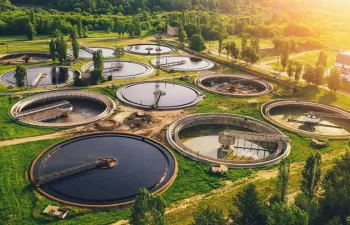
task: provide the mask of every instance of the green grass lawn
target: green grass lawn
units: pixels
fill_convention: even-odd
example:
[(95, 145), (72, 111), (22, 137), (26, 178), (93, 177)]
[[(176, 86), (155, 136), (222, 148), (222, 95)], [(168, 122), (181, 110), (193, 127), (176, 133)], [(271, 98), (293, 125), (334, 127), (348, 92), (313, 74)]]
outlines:
[[(319, 53), (319, 51), (314, 51), (310, 52), (306, 52), (305, 54), (295, 57), (292, 56), (296, 54), (291, 54), (291, 60), (300, 61), (305, 65), (309, 64), (314, 66), (316, 63), (318, 59)], [(326, 55), (327, 53), (328, 58), (327, 63), (327, 67), (333, 67), (335, 64), (336, 60), (336, 56), (338, 52), (333, 50), (325, 50)], [(280, 61), (278, 64), (278, 68), (277, 66), (277, 62), (267, 64), (273, 67), (273, 69), (282, 71), (283, 69)], [(277, 59), (277, 57), (275, 58), (271, 58), (273, 59)], [(269, 60), (265, 60), (263, 61), (267, 61)]]
[(10, 100), (8, 96), (0, 96), (0, 140), (12, 139), (16, 138), (25, 137), (30, 137), (35, 136), (42, 135), (54, 132), (60, 130), (57, 128), (43, 128), (23, 125), (18, 123), (9, 116), (8, 112), (10, 108), (15, 102)]

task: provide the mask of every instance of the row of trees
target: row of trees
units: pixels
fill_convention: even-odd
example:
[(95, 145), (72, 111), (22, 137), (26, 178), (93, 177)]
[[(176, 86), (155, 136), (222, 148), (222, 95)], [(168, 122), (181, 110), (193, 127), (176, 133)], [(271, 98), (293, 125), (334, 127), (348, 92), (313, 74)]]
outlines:
[[(301, 175), (300, 192), (295, 199), (295, 204), (288, 204), (288, 190), (290, 185), (291, 173), (291, 166), (288, 158), (283, 159), (279, 164), (274, 193), (267, 202), (258, 191), (254, 184), (249, 184), (240, 192), (234, 197), (232, 201), (234, 208), (229, 214), (228, 219), (224, 216), (223, 212), (209, 207), (201, 209), (194, 214), (194, 225), (296, 225), (350, 225), (350, 189), (348, 188), (350, 184), (350, 154), (349, 150), (345, 155), (335, 161), (335, 166), (326, 173), (322, 180), (321, 172), (321, 155), (317, 153), (310, 155), (307, 159)], [(164, 200), (159, 195), (155, 196), (150, 194), (146, 189), (141, 189), (131, 210), (130, 225), (165, 225), (166, 223), (164, 216), (166, 207)]]

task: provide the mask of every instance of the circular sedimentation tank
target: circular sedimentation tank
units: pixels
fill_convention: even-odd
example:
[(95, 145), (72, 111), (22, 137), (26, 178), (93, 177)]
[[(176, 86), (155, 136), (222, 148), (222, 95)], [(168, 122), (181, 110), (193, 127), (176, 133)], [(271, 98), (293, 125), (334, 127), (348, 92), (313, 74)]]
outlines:
[(189, 86), (177, 83), (160, 81), (152, 81), (148, 82), (141, 82), (135, 83), (119, 88), (116, 93), (118, 100), (125, 103), (135, 107), (147, 109), (164, 110), (168, 110), (184, 108), (192, 106), (200, 102), (203, 98), (202, 93), (198, 90)]
[(170, 54), (176, 51), (176, 49), (169, 46), (161, 45), (159, 47), (155, 44), (133, 44), (135, 45), (130, 45), (124, 48), (125, 51), (129, 53), (143, 55), (156, 55), (159, 50), (159, 54), (163, 55), (166, 54)]
[(126, 134), (106, 132), (85, 135), (62, 142), (48, 148), (38, 155), (31, 165), (30, 174), (31, 181), (37, 188), (39, 192), (49, 198), (63, 203), (77, 206), (97, 208), (112, 207), (130, 204), (133, 202), (140, 188), (146, 187), (151, 193), (160, 193), (167, 189), (174, 181), (177, 173), (177, 163), (175, 158), (169, 150), (159, 143), (147, 138), (130, 134)]
[(264, 95), (270, 93), (273, 89), (273, 85), (270, 83), (257, 77), (246, 75), (232, 75), (217, 74), (211, 75), (201, 77), (195, 80), (195, 84), (201, 88), (207, 91), (215, 93), (240, 97), (251, 97)]
[[(93, 57), (93, 53), (99, 50), (101, 50), (104, 58), (112, 58), (116, 57), (114, 53), (115, 53), (115, 49), (114, 48), (100, 47), (81, 47), (79, 50), (79, 58), (84, 59), (92, 59)], [(73, 56), (73, 51), (72, 49), (68, 51), (68, 55)]]
[[(193, 56), (190, 56), (181, 55), (177, 56), (164, 56), (160, 58), (160, 67), (163, 69), (177, 71), (196, 71), (207, 70), (213, 68), (215, 64), (211, 61), (206, 59)], [(152, 59), (151, 64), (154, 66), (156, 66), (157, 59)]]
[(279, 127), (289, 131), (312, 136), (329, 138), (334, 139), (348, 139), (350, 136), (350, 112), (343, 109), (332, 106), (314, 102), (291, 100), (276, 100), (264, 104), (261, 109), (261, 112), (265, 119)]
[(51, 58), (49, 54), (44, 52), (19, 52), (15, 53), (12, 53), (6, 54), (0, 57), (0, 63), (7, 64), (31, 64), (47, 62), (51, 60)]
[(171, 146), (182, 154), (194, 160), (198, 160), (209, 165), (224, 165), (230, 168), (249, 168), (270, 165), (278, 162), (284, 157), (290, 154), (291, 147), (289, 138), (276, 128), (264, 122), (245, 116), (230, 114), (196, 114), (184, 117), (176, 121), (168, 128), (166, 136), (168, 141)]
[[(33, 67), (27, 68), (27, 78), (25, 86), (36, 87), (40, 87), (56, 85), (62, 85), (72, 83), (76, 76), (80, 76), (80, 72), (74, 69), (64, 67), (56, 66), (43, 66), (39, 67)], [(8, 72), (1, 75), (0, 80), (3, 83), (10, 86), (16, 86), (15, 70)]]
[(38, 126), (47, 127), (68, 127), (92, 123), (102, 119), (106, 118), (112, 114), (116, 108), (116, 103), (108, 97), (104, 95), (96, 93), (79, 91), (56, 91), (52, 92), (42, 93), (25, 98), (13, 105), (10, 111), (10, 115), (17, 121), (21, 123)]
[[(104, 61), (104, 65), (103, 76), (106, 77), (112, 75), (113, 79), (117, 79), (134, 78), (146, 76), (152, 74), (155, 70), (150, 66), (144, 63), (137, 62), (133, 61), (121, 60), (120, 61), (114, 60), (106, 60)], [(83, 65), (82, 71), (83, 73), (87, 73), (94, 70), (94, 67), (93, 63), (90, 63), (84, 66)]]

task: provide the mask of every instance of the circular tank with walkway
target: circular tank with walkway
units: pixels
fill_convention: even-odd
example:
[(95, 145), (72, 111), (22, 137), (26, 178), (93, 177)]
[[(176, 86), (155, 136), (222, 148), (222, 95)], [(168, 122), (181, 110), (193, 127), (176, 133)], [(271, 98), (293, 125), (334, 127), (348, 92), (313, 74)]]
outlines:
[[(72, 83), (76, 76), (80, 76), (80, 72), (74, 69), (64, 67), (56, 66), (43, 66), (39, 67), (33, 67), (27, 68), (27, 75), (26, 79), (25, 86), (32, 87), (41, 87), (57, 85), (63, 85), (67, 84)], [(5, 84), (9, 86), (16, 86), (15, 70), (3, 74), (0, 77), (0, 81)]]
[(176, 121), (168, 127), (166, 136), (169, 144), (182, 154), (194, 160), (197, 160), (210, 165), (224, 165), (230, 168), (250, 168), (275, 164), (290, 154), (291, 146), (289, 138), (276, 128), (264, 122), (248, 117), (240, 115), (216, 113), (197, 114), (186, 116)]
[(155, 44), (133, 44), (135, 45), (130, 45), (124, 48), (125, 51), (129, 53), (143, 55), (156, 55), (158, 51), (159, 53), (159, 54), (163, 55), (166, 54), (170, 54), (176, 51), (177, 50), (169, 46), (161, 45), (159, 47)]
[(15, 53), (9, 53), (4, 55), (0, 57), (0, 63), (5, 64), (29, 64), (42, 63), (47, 62), (51, 60), (51, 58), (49, 54), (45, 52), (17, 52)]
[(31, 165), (30, 174), (30, 179), (40, 193), (49, 198), (60, 202), (66, 204), (83, 207), (102, 208), (119, 206), (131, 204), (134, 200), (139, 190), (144, 187), (152, 193), (160, 193), (167, 189), (173, 182), (177, 173), (177, 163), (175, 158), (171, 152), (165, 147), (159, 143), (147, 138), (131, 134), (106, 132), (108, 133), (95, 133), (73, 138), (69, 140), (59, 143), (48, 148), (38, 155)]
[(274, 124), (286, 130), (306, 135), (318, 137), (324, 137), (334, 139), (348, 139), (350, 136), (350, 112), (340, 108), (315, 102), (291, 100), (276, 100), (264, 104), (261, 109), (261, 112), (265, 119)]
[(242, 75), (234, 74), (230, 75), (220, 74), (211, 75), (203, 76), (195, 80), (195, 84), (204, 90), (218, 94), (222, 94), (227, 95), (239, 97), (251, 97), (264, 95), (270, 93), (273, 89), (273, 85), (270, 83), (257, 77), (246, 75)]
[[(93, 53), (99, 50), (101, 50), (104, 58), (112, 58), (116, 57), (114, 53), (115, 53), (115, 49), (114, 48), (100, 47), (89, 47), (81, 46), (81, 48), (79, 50), (79, 58), (84, 59), (92, 59), (93, 57)], [(73, 56), (73, 51), (72, 49), (68, 51), (68, 55)]]
[(17, 121), (24, 124), (46, 127), (66, 127), (75, 126), (92, 123), (110, 116), (116, 108), (116, 104), (113, 100), (106, 96), (98, 93), (79, 91), (56, 91), (54, 92), (42, 93), (25, 98), (13, 105), (10, 111), (10, 115)]
[[(160, 65), (161, 69), (167, 70), (180, 71), (195, 71), (208, 70), (214, 67), (215, 65), (213, 62), (207, 59), (193, 56), (180, 55), (178, 56), (164, 56), (160, 58)], [(156, 59), (152, 59), (151, 64), (154, 66), (158, 65), (157, 64), (157, 59), (155, 58)]]
[[(103, 76), (106, 77), (112, 75), (113, 79), (119, 79), (134, 78), (146, 76), (152, 74), (155, 70), (150, 66), (144, 63), (132, 61), (122, 60), (119, 61), (115, 60), (106, 60), (104, 61), (104, 65)], [(94, 66), (92, 62), (88, 64), (83, 66), (82, 71), (84, 73), (88, 73), (94, 70)]]
[(151, 81), (149, 82), (141, 82), (135, 83), (119, 88), (116, 93), (118, 100), (122, 102), (138, 108), (160, 110), (168, 110), (184, 108), (196, 105), (198, 103), (203, 99), (202, 93), (196, 89), (189, 86), (177, 83), (160, 81)]

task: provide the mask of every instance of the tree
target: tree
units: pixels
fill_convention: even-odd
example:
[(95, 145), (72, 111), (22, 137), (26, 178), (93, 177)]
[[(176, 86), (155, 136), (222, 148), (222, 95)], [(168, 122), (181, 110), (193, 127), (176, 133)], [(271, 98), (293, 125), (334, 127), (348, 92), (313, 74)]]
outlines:
[(104, 59), (102, 50), (98, 50), (93, 53), (93, 58), (94, 70), (101, 70), (101, 72), (104, 68)]
[(303, 69), (303, 64), (301, 62), (297, 61), (295, 61), (295, 70), (294, 79), (297, 81), (299, 81), (301, 77)]
[(190, 46), (189, 46), (191, 50), (195, 51), (200, 52), (206, 49), (205, 43), (203, 38), (200, 34), (196, 34), (192, 36), (190, 40)]
[(296, 69), (295, 64), (296, 63), (292, 60), (289, 60), (289, 62), (287, 68), (287, 74), (290, 79), (294, 76), (294, 73)]
[(17, 65), (16, 68), (14, 78), (15, 76), (16, 82), (17, 87), (24, 87), (25, 85), (26, 78), (27, 76), (27, 72), (26, 68), (22, 65)]
[(316, 155), (312, 154), (307, 158), (306, 163), (302, 172), (301, 186), (301, 190), (305, 195), (311, 199), (314, 197), (317, 190), (318, 189), (321, 177), (321, 155), (318, 153), (314, 154)]
[(69, 34), (70, 39), (72, 40), (73, 39), (77, 39), (79, 37), (78, 32), (78, 30), (76, 26), (73, 26), (70, 31)]
[(328, 170), (323, 181), (323, 193), (319, 201), (320, 203), (321, 211), (320, 213), (323, 217), (324, 224), (338, 216), (341, 222), (336, 224), (346, 224), (346, 219), (350, 214), (350, 153), (348, 150), (340, 159), (336, 159), (334, 167), (332, 169)]
[(314, 76), (315, 72), (315, 68), (312, 66), (308, 64), (307, 64), (304, 71), (303, 78), (308, 84), (312, 83), (315, 75)]
[(73, 55), (76, 61), (79, 57), (79, 51), (80, 47), (79, 43), (75, 37), (73, 40), (72, 38), (72, 43)]
[(249, 46), (247, 47), (242, 51), (241, 55), (242, 57), (245, 61), (251, 63), (249, 64), (253, 64), (255, 63), (259, 60), (259, 56), (252, 47)]
[(239, 49), (235, 42), (230, 42), (229, 47), (229, 51), (231, 55), (232, 58), (237, 59), (238, 59), (239, 55)]
[(135, 28), (135, 35), (137, 36), (141, 36), (142, 30), (141, 32), (141, 28), (140, 21), (136, 21), (134, 22)]
[(128, 23), (127, 26), (126, 30), (127, 32), (131, 37), (134, 36), (136, 27), (135, 26), (133, 23)]
[(34, 25), (32, 24), (34, 23), (28, 22), (25, 26), (26, 36), (27, 36), (29, 40), (34, 40), (36, 36), (36, 30)]
[(258, 52), (259, 54), (260, 48), (260, 42), (258, 38), (255, 38), (251, 40), (251, 46), (257, 54)]
[(193, 24), (188, 24), (184, 26), (184, 28), (186, 32), (188, 38), (191, 39), (193, 35), (198, 34), (202, 33), (201, 32), (200, 29), (197, 25)]
[(274, 203), (271, 207), (271, 208), (268, 215), (267, 224), (270, 225), (308, 225), (308, 216), (305, 212), (298, 208), (299, 207), (293, 206), (289, 207), (283, 203)]
[(247, 35), (248, 34), (243, 34), (242, 37), (241, 47), (241, 51), (244, 51), (247, 46), (247, 40), (248, 42), (247, 38), (248, 40)]
[(285, 68), (287, 65), (289, 57), (290, 51), (290, 43), (287, 39), (287, 41), (283, 42), (281, 49), (281, 63), (283, 67), (283, 70), (285, 70)]
[(183, 43), (184, 43), (184, 42), (187, 37), (185, 30), (184, 31), (182, 24), (179, 29), (179, 34), (178, 32), (180, 42)]
[(233, 222), (232, 224), (243, 225), (262, 225), (266, 224), (267, 215), (266, 214), (266, 207), (254, 184), (249, 184), (244, 187), (242, 191), (237, 194), (233, 199), (233, 203), (236, 208), (236, 210), (232, 212), (230, 216)]
[(226, 39), (228, 36), (227, 30), (225, 25), (221, 23), (219, 25), (218, 34), (219, 50), (219, 55), (220, 57), (223, 46), (223, 42), (225, 38)]
[(34, 26), (35, 28), (37, 24), (36, 25), (36, 20), (35, 13), (33, 9), (30, 9), (29, 20), (29, 22), (33, 24)]
[(223, 214), (222, 211), (213, 209), (215, 210), (213, 210), (208, 207), (204, 209), (201, 209), (194, 214), (194, 223), (191, 224), (193, 225), (226, 225), (227, 223)]
[(125, 29), (125, 23), (123, 21), (119, 21), (119, 19), (116, 23), (116, 31), (119, 35), (119, 38), (123, 33), (124, 35)]
[(81, 38), (85, 35), (82, 34), (84, 33), (83, 28), (82, 21), (81, 17), (79, 17), (77, 23), (77, 30), (79, 38)]
[(328, 79), (328, 86), (331, 91), (331, 92), (335, 92), (342, 87), (342, 80), (341, 75), (338, 69), (336, 68), (332, 68), (330, 75)]
[(321, 66), (323, 65), (318, 65), (315, 70), (313, 81), (313, 84), (317, 86), (322, 85), (324, 83), (324, 79), (325, 67)]
[(163, 200), (161, 196), (155, 196), (149, 193), (148, 189), (142, 188), (138, 193), (134, 203), (131, 208), (130, 223), (132, 225), (164, 225), (166, 224), (164, 216), (166, 207), (165, 201)]
[(50, 56), (52, 59), (55, 64), (56, 56), (56, 45), (54, 40), (53, 38), (50, 42), (49, 47)]
[(56, 50), (59, 62), (62, 64), (65, 60), (66, 62), (67, 54), (67, 46), (63, 36), (56, 38)]
[(319, 53), (317, 64), (316, 62), (316, 66), (322, 66), (326, 68), (327, 66), (327, 58), (328, 58), (327, 54), (322, 51)]
[(276, 195), (278, 201), (284, 203), (287, 201), (287, 194), (289, 186), (290, 176), (290, 163), (289, 158), (283, 158), (280, 163), (278, 169), (278, 174), (276, 182), (276, 191), (275, 195)]

